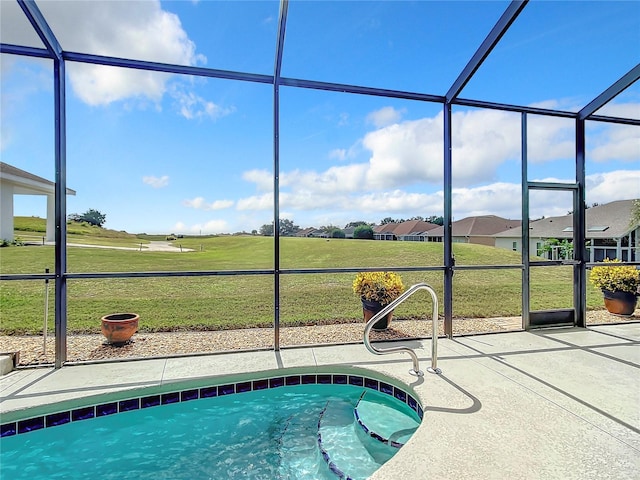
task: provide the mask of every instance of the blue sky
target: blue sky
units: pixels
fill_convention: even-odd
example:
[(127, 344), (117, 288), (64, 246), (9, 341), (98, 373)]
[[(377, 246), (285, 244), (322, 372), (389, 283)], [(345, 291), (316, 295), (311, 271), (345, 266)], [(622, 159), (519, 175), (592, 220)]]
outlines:
[[(153, 73), (67, 62), (67, 185), (78, 193), (68, 198), (68, 213), (81, 213), (93, 207), (106, 214), (108, 228), (132, 232), (189, 234), (249, 232), (273, 220), (273, 87), (263, 84)], [(376, 222), (385, 217), (404, 218), (442, 214), (442, 108), (439, 104), (282, 87), (280, 93), (280, 214), (301, 227), (344, 224), (357, 220)], [(284, 77), (325, 81), (444, 95), (509, 3), (504, 1), (332, 2), (290, 1), (282, 69)], [(640, 1), (562, 2), (531, 1), (459, 97), (577, 111), (640, 62)], [(48, 1), (37, 2), (65, 50), (271, 75), (273, 71), (279, 2), (159, 1)], [(483, 213), (520, 219), (520, 114), (453, 106), (453, 220)], [(53, 107), (51, 62), (2, 54), (0, 149), (3, 161), (53, 181)], [(587, 204), (640, 197), (640, 130), (636, 127), (587, 122)], [(529, 116), (529, 180), (573, 181), (574, 121)], [(1, 0), (2, 43), (42, 46), (13, 1)], [(563, 215), (571, 208), (569, 194), (533, 193), (531, 200), (531, 217)], [(640, 86), (634, 84), (599, 113), (640, 118)], [(24, 195), (15, 199), (15, 214), (45, 216), (45, 200)]]

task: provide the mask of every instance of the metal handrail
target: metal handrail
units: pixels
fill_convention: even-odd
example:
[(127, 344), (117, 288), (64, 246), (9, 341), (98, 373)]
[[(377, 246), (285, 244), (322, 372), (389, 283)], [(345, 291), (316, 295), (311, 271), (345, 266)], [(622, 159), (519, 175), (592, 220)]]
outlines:
[(370, 332), (374, 324), (419, 290), (427, 290), (431, 295), (433, 303), (432, 328), (432, 351), (431, 366), (426, 370), (432, 373), (439, 374), (443, 372), (437, 366), (438, 315), (438, 302), (436, 294), (432, 287), (425, 283), (419, 283), (412, 286), (400, 296), (377, 313), (367, 322), (364, 332), (364, 344), (369, 351), (374, 354), (379, 355), (401, 352), (407, 353), (411, 356), (413, 363), (413, 368), (409, 370), (410, 374), (420, 377), (424, 374), (419, 368), (419, 363), (417, 355), (411, 348), (403, 346), (393, 347), (382, 349), (377, 349), (371, 345), (369, 338)]

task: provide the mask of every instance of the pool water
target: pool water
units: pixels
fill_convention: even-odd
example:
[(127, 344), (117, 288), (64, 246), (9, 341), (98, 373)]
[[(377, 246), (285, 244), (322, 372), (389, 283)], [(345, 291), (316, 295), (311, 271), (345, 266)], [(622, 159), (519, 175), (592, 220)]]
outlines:
[(386, 438), (405, 442), (420, 422), (416, 413), (406, 404), (389, 395), (351, 385), (315, 385), (290, 386), (146, 408), (90, 419), (3, 438), (0, 442), (0, 477), (9, 479), (155, 479), (308, 479), (319, 480), (341, 478), (366, 479), (399, 450), (375, 439), (356, 422), (353, 409), (360, 402), (362, 410), (359, 418), (375, 417), (386, 419), (372, 430)]

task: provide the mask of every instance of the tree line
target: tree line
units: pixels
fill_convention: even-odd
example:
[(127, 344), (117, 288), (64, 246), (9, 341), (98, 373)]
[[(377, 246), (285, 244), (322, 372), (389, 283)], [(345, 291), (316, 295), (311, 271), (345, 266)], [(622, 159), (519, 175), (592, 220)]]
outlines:
[[(343, 228), (333, 225), (324, 225), (315, 229), (320, 231), (330, 238), (345, 238), (345, 234), (344, 229), (354, 227), (354, 238), (365, 239), (373, 239), (373, 227), (377, 224), (363, 221), (354, 221), (347, 223)], [(408, 219), (394, 219), (391, 217), (386, 217), (379, 222), (380, 226), (392, 223), (401, 223), (414, 220), (423, 221), (435, 224), (442, 226), (444, 222), (443, 216), (434, 216), (429, 217), (415, 216)], [(279, 236), (294, 236), (302, 229), (292, 221), (288, 219), (279, 219)], [(262, 225), (256, 233), (255, 229), (252, 233), (264, 236), (274, 236), (274, 222)]]
[[(354, 238), (369, 239), (373, 239), (373, 231), (374, 223), (363, 221), (353, 221), (342, 227), (336, 226), (331, 224), (322, 226), (316, 229), (322, 232), (328, 237), (333, 238), (345, 238), (344, 229), (354, 227)], [(69, 222), (85, 223), (99, 227), (102, 227), (106, 221), (106, 215), (95, 209), (90, 209), (81, 214), (76, 213), (70, 214), (67, 218)], [(440, 225), (443, 225), (443, 216), (433, 216), (428, 217), (415, 216), (408, 219), (385, 217), (378, 224), (385, 225), (391, 223), (400, 223), (413, 220), (423, 221)], [(279, 236), (294, 236), (302, 229), (291, 220), (285, 218), (279, 220)], [(251, 232), (253, 235), (274, 236), (274, 222), (262, 225), (258, 231), (254, 230)]]

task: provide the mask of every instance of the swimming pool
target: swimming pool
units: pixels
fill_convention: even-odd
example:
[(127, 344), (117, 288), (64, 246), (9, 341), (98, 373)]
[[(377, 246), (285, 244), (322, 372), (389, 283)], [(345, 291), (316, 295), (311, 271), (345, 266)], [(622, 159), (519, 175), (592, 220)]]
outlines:
[(207, 385), (149, 395), (128, 391), (128, 398), (59, 410), (42, 416), (25, 418), (3, 424), (1, 428), (0, 457), (3, 477), (15, 479), (74, 478), (160, 478), (185, 479), (208, 478), (305, 479), (366, 478), (393, 456), (419, 425), (423, 412), (415, 398), (404, 389), (382, 380), (360, 375), (323, 373), (319, 374), (302, 373), (230, 383)]

